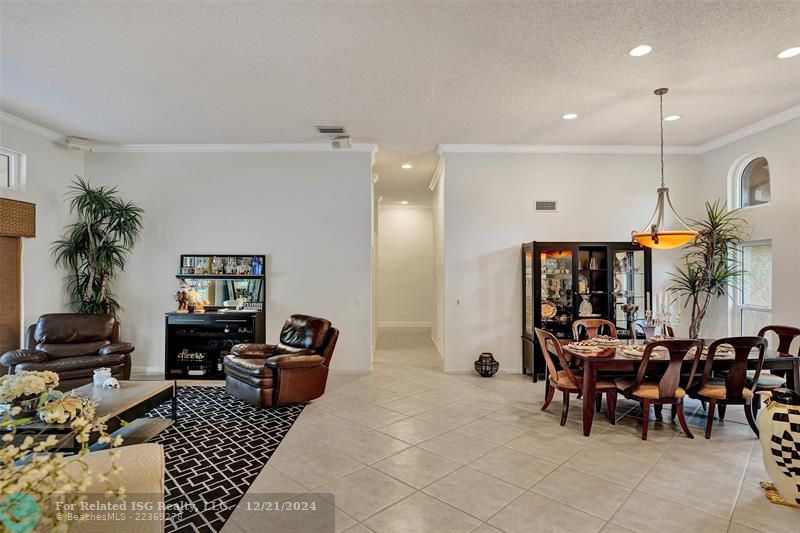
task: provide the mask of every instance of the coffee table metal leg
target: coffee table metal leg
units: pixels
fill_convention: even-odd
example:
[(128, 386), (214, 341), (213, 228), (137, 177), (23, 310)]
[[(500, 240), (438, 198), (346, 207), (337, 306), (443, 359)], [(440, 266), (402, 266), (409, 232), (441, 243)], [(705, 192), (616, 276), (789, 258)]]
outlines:
[(177, 386), (175, 382), (173, 383), (172, 406), (172, 419), (173, 421), (177, 421)]

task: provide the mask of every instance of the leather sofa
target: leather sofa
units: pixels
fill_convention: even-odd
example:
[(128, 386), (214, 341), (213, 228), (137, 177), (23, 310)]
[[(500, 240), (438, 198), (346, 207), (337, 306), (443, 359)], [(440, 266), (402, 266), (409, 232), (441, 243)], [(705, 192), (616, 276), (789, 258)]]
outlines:
[(305, 315), (295, 314), (288, 318), (282, 329), (279, 342), (275, 345), (263, 344), (241, 344), (234, 346), (224, 360), (224, 369), (226, 376), (226, 389), (228, 393), (246, 402), (261, 407), (273, 407), (306, 402), (322, 396), (325, 390), (329, 366), (338, 337), (339, 331), (326, 319)]
[(131, 361), (130, 353), (134, 351), (134, 345), (119, 340), (119, 323), (113, 316), (63, 313), (41, 315), (36, 324), (30, 326), (27, 331), (25, 349), (7, 352), (0, 357), (0, 373), (12, 374), (22, 371), (54, 371), (60, 376), (59, 389), (66, 391), (91, 382), (94, 369), (104, 367), (111, 368), (112, 376), (122, 380), (130, 379)]

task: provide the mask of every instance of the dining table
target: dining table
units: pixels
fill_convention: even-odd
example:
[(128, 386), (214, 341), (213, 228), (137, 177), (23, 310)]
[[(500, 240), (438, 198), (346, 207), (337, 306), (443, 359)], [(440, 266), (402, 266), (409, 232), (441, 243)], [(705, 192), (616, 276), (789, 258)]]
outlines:
[[(598, 374), (603, 372), (629, 374), (637, 372), (642, 359), (624, 353), (635, 344), (642, 344), (647, 341), (634, 341), (630, 340), (616, 346), (603, 347), (599, 352), (586, 352), (571, 348), (569, 344), (562, 344), (562, 349), (566, 359), (582, 373), (582, 391), (583, 434), (588, 437), (590, 435), (595, 413), (595, 395)], [(786, 378), (786, 387), (800, 393), (800, 356), (783, 354), (770, 350), (766, 351), (762, 370), (778, 371), (784, 373)], [(732, 356), (721, 356), (717, 354), (714, 359), (713, 368), (715, 372), (729, 370), (735, 360)], [(668, 366), (668, 358), (661, 359), (651, 357), (647, 368), (657, 371)], [(759, 354), (754, 351), (748, 359), (748, 369), (756, 369)], [(682, 365), (682, 373), (691, 372), (692, 358), (687, 358)], [(703, 355), (697, 370), (698, 374), (702, 372), (705, 358)], [(705, 347), (713, 341), (704, 339)]]

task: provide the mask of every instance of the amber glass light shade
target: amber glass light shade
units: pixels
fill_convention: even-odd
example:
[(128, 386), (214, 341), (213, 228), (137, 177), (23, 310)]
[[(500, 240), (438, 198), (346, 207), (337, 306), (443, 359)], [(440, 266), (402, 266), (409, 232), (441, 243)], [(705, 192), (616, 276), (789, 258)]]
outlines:
[(637, 233), (633, 234), (633, 240), (643, 246), (658, 249), (669, 249), (676, 248), (688, 243), (697, 236), (697, 232), (693, 231), (676, 230), (674, 231), (661, 231), (657, 232), (657, 242), (652, 233)]
[(568, 250), (549, 250), (542, 253), (541, 257), (543, 261), (546, 257), (563, 258), (567, 257), (571, 254), (571, 250), (567, 249)]

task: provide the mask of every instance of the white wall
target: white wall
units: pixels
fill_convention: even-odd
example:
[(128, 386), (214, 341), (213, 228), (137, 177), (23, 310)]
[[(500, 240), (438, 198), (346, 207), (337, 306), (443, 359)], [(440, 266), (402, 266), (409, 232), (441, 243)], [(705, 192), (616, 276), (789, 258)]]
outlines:
[(444, 218), (444, 201), (445, 171), (443, 158), (441, 159), (434, 179), (436, 180), (433, 192), (433, 206), (434, 262), (434, 322), (431, 334), (432, 339), (442, 357), (444, 353), (444, 345), (445, 341), (444, 334), (445, 299), (444, 254), (444, 241), (445, 237)]
[[(632, 229), (639, 229), (647, 222), (655, 206), (659, 167), (657, 155), (601, 155), (445, 153), (446, 185), (444, 189), (445, 341), (445, 370), (450, 372), (469, 371), (481, 351), (492, 351), (505, 371), (521, 371), (521, 289), (520, 244), (525, 241), (627, 241)], [(698, 216), (703, 200), (698, 194), (699, 162), (695, 156), (666, 156), (667, 185), (671, 186), (672, 199), (683, 217)], [(654, 251), (654, 289), (663, 286), (675, 251)], [(534, 199), (559, 200), (559, 213), (534, 214)]]
[[(797, 244), (797, 237), (800, 232), (800, 119), (795, 119), (704, 154), (700, 158), (703, 181), (703, 198), (727, 198), (731, 168), (745, 155), (760, 155), (767, 158), (770, 170), (771, 204), (744, 209), (740, 212), (751, 224), (751, 240), (772, 240), (773, 266), (773, 323), (789, 325), (800, 325), (800, 285), (797, 280), (800, 261), (800, 248)], [(723, 299), (716, 302), (703, 326), (703, 335), (720, 336), (729, 334), (727, 316), (727, 301)], [(729, 333), (738, 335), (738, 330)]]
[(375, 193), (374, 181), (373, 180), (372, 191), (372, 209), (371, 216), (372, 220), (371, 237), (371, 264), (372, 280), (371, 284), (372, 294), (372, 311), (371, 315), (372, 327), (372, 349), (374, 350), (376, 345), (379, 331), (378, 304), (379, 293), (378, 280), (378, 254), (379, 246), (378, 237), (379, 225), (378, 208), (379, 206), (378, 197)]
[(32, 323), (43, 313), (66, 311), (66, 297), (61, 272), (56, 271), (50, 253), (51, 243), (60, 237), (65, 225), (69, 223), (68, 208), (63, 201), (69, 183), (76, 174), (82, 175), (84, 171), (83, 154), (65, 147), (49, 139), (0, 121), (0, 145), (27, 155), (27, 178), (23, 189), (18, 191), (0, 190), (0, 196), (36, 203), (37, 213), (37, 232), (35, 238), (23, 240), (24, 249), (23, 256), (23, 328)]
[(327, 317), (342, 331), (332, 365), (336, 371), (370, 371), (371, 359), (371, 177), (369, 152), (331, 152), (275, 153), (97, 153), (86, 156), (86, 174), (96, 182), (117, 185), (124, 198), (134, 201), (145, 210), (143, 234), (116, 289), (125, 309), (122, 315), (124, 335), (137, 345), (133, 366), (163, 368), (164, 313), (174, 309), (175, 275), (180, 253), (262, 253), (268, 255), (267, 340), (275, 340), (286, 317), (295, 312)]
[(118, 186), (122, 195), (145, 209), (143, 234), (115, 288), (123, 307), (123, 336), (137, 345), (133, 367), (155, 371), (163, 369), (164, 339), (164, 313), (176, 307), (172, 296), (177, 287), (175, 276), (179, 253), (263, 253), (269, 255), (267, 319), (267, 339), (275, 340), (286, 316), (298, 312), (329, 317), (342, 332), (333, 361), (333, 370), (362, 372), (371, 370), (371, 165), (369, 152), (358, 151), (270, 153), (85, 153), (69, 150), (48, 138), (0, 121), (0, 145), (27, 154), (27, 179), (23, 190), (15, 192), (2, 191), (2, 196), (37, 203), (37, 238), (26, 239), (23, 258), (24, 290), (24, 324), (32, 323), (42, 313), (68, 311), (62, 271), (55, 268), (48, 249), (71, 220), (62, 198), (75, 174), (91, 177), (94, 183)]
[(433, 214), (430, 206), (407, 205), (390, 205), (379, 207), (378, 244), (378, 317), (381, 326), (432, 326), (434, 313), (434, 257), (433, 234)]

